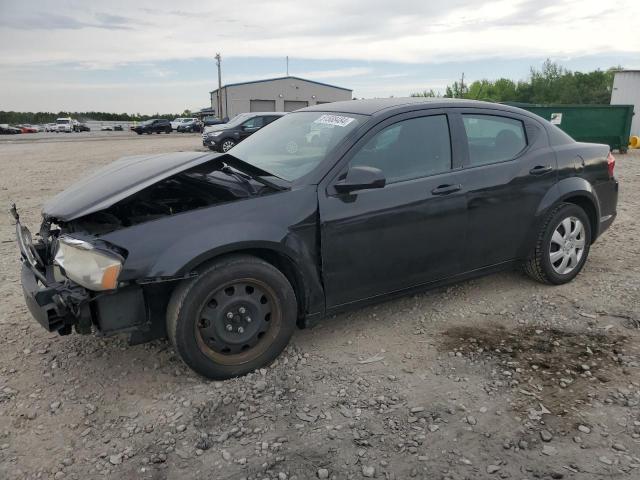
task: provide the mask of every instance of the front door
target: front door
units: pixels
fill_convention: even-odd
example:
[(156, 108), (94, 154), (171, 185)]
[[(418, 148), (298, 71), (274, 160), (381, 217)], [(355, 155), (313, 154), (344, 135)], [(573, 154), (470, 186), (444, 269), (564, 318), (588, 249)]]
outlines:
[(383, 172), (387, 183), (385, 187), (358, 191), (348, 194), (338, 194), (330, 185), (318, 194), (321, 229), (322, 265), (328, 309), (345, 304), (423, 284), (454, 275), (462, 271), (466, 223), (466, 204), (465, 187), (461, 183), (462, 171), (454, 169), (459, 159), (458, 149), (451, 141), (448, 117), (444, 111), (427, 115), (422, 111), (398, 116), (384, 121), (358, 141), (332, 181), (340, 181), (351, 166), (366, 166), (378, 168)]

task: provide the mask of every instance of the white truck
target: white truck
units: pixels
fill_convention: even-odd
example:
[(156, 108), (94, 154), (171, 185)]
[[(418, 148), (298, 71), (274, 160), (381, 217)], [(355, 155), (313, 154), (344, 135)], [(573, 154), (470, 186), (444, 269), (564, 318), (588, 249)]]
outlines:
[(57, 132), (62, 132), (69, 133), (77, 131), (78, 122), (70, 117), (65, 117), (61, 118), (56, 119)]

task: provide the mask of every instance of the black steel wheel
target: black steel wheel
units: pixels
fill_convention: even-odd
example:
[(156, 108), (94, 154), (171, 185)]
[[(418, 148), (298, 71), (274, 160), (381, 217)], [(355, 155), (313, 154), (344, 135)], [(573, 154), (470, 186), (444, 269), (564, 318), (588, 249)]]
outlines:
[(266, 365), (276, 358), (288, 342), (295, 328), (297, 312), (297, 303), (292, 287), (284, 275), (273, 266), (258, 258), (238, 255), (225, 258), (211, 264), (202, 271), (197, 278), (183, 283), (174, 291), (167, 312), (167, 329), (168, 335), (178, 353), (188, 366), (208, 378), (221, 379), (242, 375)]

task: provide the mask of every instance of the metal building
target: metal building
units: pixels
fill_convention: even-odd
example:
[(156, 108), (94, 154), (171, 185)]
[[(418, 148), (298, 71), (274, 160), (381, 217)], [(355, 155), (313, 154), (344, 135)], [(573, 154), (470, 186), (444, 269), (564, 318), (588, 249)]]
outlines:
[[(352, 99), (352, 90), (315, 81), (292, 76), (230, 84), (222, 87), (222, 117), (232, 118), (240, 113), (268, 111), (292, 111), (312, 105)], [(218, 88), (210, 93), (212, 109), (217, 109), (218, 101)]]
[(634, 113), (631, 125), (631, 135), (640, 136), (640, 70), (624, 70), (615, 73), (611, 102), (612, 105), (634, 105)]

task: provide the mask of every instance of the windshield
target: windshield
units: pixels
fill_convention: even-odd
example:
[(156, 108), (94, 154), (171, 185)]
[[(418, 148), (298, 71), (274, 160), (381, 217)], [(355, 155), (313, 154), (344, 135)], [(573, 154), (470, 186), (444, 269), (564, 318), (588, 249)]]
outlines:
[(233, 148), (230, 153), (235, 157), (285, 180), (292, 181), (310, 172), (325, 159), (327, 154), (348, 134), (366, 121), (367, 117), (362, 115), (320, 112), (300, 112), (286, 115), (257, 132)]
[(59, 124), (69, 124), (69, 120), (67, 119), (58, 119), (57, 122)]

